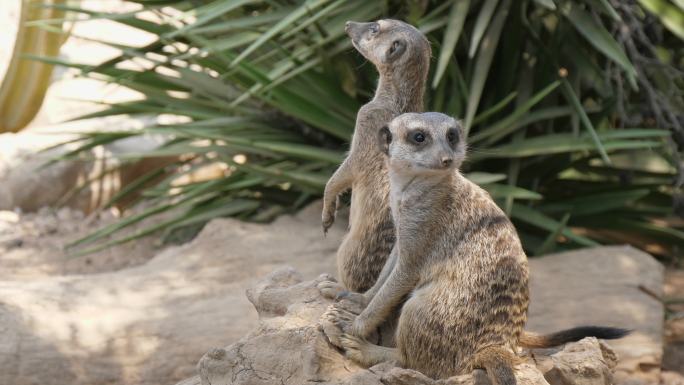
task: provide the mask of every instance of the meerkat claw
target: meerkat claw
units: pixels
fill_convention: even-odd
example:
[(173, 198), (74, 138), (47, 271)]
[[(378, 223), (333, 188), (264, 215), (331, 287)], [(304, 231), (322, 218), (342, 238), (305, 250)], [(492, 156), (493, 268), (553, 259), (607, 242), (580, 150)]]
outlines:
[(336, 302), (338, 302), (343, 299), (349, 296), (350, 292), (346, 290), (344, 290), (340, 292), (334, 298)]
[(323, 231), (326, 236), (328, 231), (334, 222), (334, 218), (332, 219), (323, 219), (322, 224)]
[(362, 313), (367, 306), (368, 302), (362, 294), (358, 293), (350, 292), (345, 293), (340, 293), (345, 295), (338, 295), (336, 298), (337, 307), (338, 306), (348, 312), (358, 315)]

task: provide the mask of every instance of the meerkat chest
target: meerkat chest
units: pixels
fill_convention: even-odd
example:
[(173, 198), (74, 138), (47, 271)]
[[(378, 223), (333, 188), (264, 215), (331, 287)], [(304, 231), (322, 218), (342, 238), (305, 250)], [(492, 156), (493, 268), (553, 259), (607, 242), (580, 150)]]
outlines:
[(435, 202), (433, 193), (431, 190), (434, 186), (433, 184), (417, 178), (398, 178), (390, 173), (390, 205), (397, 230), (397, 234), (399, 241), (404, 243), (404, 246), (408, 242), (414, 245), (422, 244), (425, 239), (427, 234), (434, 232), (434, 228), (435, 220), (438, 215), (438, 211), (439, 202)]

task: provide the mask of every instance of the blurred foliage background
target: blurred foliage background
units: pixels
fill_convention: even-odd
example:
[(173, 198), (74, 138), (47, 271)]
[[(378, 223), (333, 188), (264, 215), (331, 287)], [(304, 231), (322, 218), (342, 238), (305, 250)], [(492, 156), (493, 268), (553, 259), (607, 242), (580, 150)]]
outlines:
[[(372, 97), (377, 77), (374, 67), (353, 50), (343, 31), (344, 22), (399, 18), (417, 26), (431, 40), (434, 55), (425, 110), (440, 111), (463, 119), (469, 132), (470, 158), (463, 171), (487, 190), (513, 219), (530, 255), (607, 243), (629, 243), (665, 258), (679, 258), (684, 252), (684, 223), (682, 216), (684, 120), (684, 3), (680, 0), (521, 0), (389, 1), (341, 0), (219, 0), (209, 1), (137, 0), (139, 11), (128, 13), (95, 13), (73, 5), (44, 4), (67, 13), (69, 19), (106, 18), (156, 35), (155, 42), (140, 47), (109, 44), (120, 50), (122, 55), (95, 66), (65, 62), (53, 57), (33, 55), (32, 59), (81, 69), (81, 75), (119, 84), (142, 93), (139, 100), (105, 106), (102, 111), (81, 118), (122, 114), (174, 116), (175, 124), (155, 124), (135, 131), (100, 131), (84, 135), (64, 158), (78, 158), (93, 147), (136, 136), (161, 134), (167, 141), (151, 152), (123, 154), (125, 163), (148, 157), (172, 157), (168, 165), (145, 175), (122, 190), (108, 205), (133, 197), (146, 208), (124, 216), (118, 224), (98, 230), (73, 245), (82, 253), (161, 231), (167, 239), (188, 239), (213, 217), (232, 216), (253, 221), (268, 221), (281, 214), (293, 211), (320, 197), (328, 177), (342, 160), (352, 134), (357, 109)], [(152, 226), (131, 234), (122, 231), (132, 224), (163, 213)], [(42, 27), (57, 32), (62, 19), (42, 20)]]

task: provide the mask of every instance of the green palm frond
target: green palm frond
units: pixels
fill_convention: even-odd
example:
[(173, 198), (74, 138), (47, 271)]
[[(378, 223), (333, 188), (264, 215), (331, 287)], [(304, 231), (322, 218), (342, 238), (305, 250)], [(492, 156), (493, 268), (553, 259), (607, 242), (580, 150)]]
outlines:
[[(145, 96), (139, 100), (103, 106), (102, 111), (82, 117), (171, 114), (187, 119), (185, 123), (149, 126), (131, 133), (94, 132), (81, 137), (78, 148), (63, 157), (75, 157), (85, 150), (132, 136), (154, 134), (168, 139), (156, 150), (120, 155), (129, 161), (145, 157), (173, 156), (183, 160), (144, 176), (119, 193), (111, 203), (142, 189), (141, 199), (149, 200), (148, 208), (77, 242), (80, 248), (104, 247), (158, 231), (172, 232), (184, 226), (195, 226), (217, 216), (233, 216), (249, 220), (267, 220), (320, 197), (326, 180), (342, 159), (352, 133), (357, 110), (372, 95), (376, 80), (375, 70), (354, 52), (342, 29), (346, 20), (372, 20), (386, 17), (405, 18), (423, 30), (433, 44), (434, 60), (427, 107), (463, 118), (472, 148), (464, 171), (508, 210), (520, 231), (527, 251), (540, 253), (607, 242), (603, 229), (642, 233), (645, 238), (681, 251), (683, 227), (663, 228), (662, 219), (672, 215), (676, 162), (670, 144), (672, 127), (655, 128), (643, 115), (644, 104), (639, 85), (645, 75), (658, 78), (668, 65), (642, 70), (643, 62), (633, 62), (622, 40), (615, 37), (627, 8), (645, 17), (636, 1), (615, 10), (610, 1), (510, 0), (427, 2), (423, 5), (402, 1), (320, 0), (270, 1), (242, 0), (184, 1), (138, 0), (142, 11), (125, 14), (106, 14), (62, 6), (66, 10), (90, 17), (107, 19), (157, 35), (157, 40), (142, 47), (116, 45), (122, 54), (96, 66), (64, 62), (54, 58), (33, 58), (79, 69), (83, 76), (100, 79), (136, 90)], [(226, 171), (221, 178), (178, 185), (179, 178), (204, 165), (219, 164)], [(174, 215), (136, 234), (119, 235), (127, 226), (166, 211)], [(681, 103), (684, 86), (680, 81), (671, 93), (673, 103)], [(682, 46), (672, 52), (671, 63), (682, 63)], [(151, 21), (141, 13), (153, 9), (160, 21)], [(144, 68), (121, 65), (133, 60), (149, 64)], [(639, 1), (652, 13), (656, 2)], [(645, 170), (640, 158), (656, 159)], [(625, 121), (626, 116), (643, 116), (636, 123)], [(674, 29), (672, 16), (660, 14)], [(166, 6), (177, 10), (169, 17)]]

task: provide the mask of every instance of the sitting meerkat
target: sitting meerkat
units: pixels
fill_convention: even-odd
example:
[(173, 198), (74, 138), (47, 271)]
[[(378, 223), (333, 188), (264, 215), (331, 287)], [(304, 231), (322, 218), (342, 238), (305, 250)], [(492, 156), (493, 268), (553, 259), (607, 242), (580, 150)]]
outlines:
[[(395, 117), (405, 112), (422, 112), (431, 51), (430, 44), (424, 35), (413, 26), (397, 20), (380, 20), (368, 23), (347, 22), (345, 28), (355, 48), (367, 59), (375, 65), (379, 74), (379, 82), (373, 99), (359, 109), (350, 150), (346, 158), (326, 184), (323, 201), (322, 222), (325, 232), (333, 224), (339, 195), (350, 188), (352, 192), (349, 230), (337, 252), (338, 273), (341, 282), (349, 291), (364, 292), (373, 286), (391, 251), (394, 241), (394, 228), (389, 207), (389, 183), (383, 155), (376, 146), (377, 131)], [(338, 284), (329, 282), (321, 286), (321, 292), (328, 297), (333, 297), (345, 289)]]
[[(365, 366), (370, 366), (383, 361), (397, 361), (403, 367), (414, 369), (434, 378), (444, 378), (484, 368), (494, 384), (516, 384), (513, 367), (518, 361), (517, 346), (549, 347), (591, 336), (610, 339), (624, 336), (628, 331), (616, 328), (582, 327), (563, 331), (546, 336), (522, 332), (526, 322), (529, 299), (527, 259), (514, 226), (486, 192), (463, 176), (458, 170), (466, 155), (466, 145), (461, 124), (447, 115), (432, 113), (408, 113), (401, 115), (380, 130), (380, 145), (387, 158), (390, 183), (390, 206), (396, 229), (395, 252), (378, 282), (380, 288), (365, 309), (355, 318), (347, 316), (347, 320), (353, 320), (339, 340), (348, 357)], [(373, 345), (366, 340), (403, 302), (395, 334), (396, 348)]]

